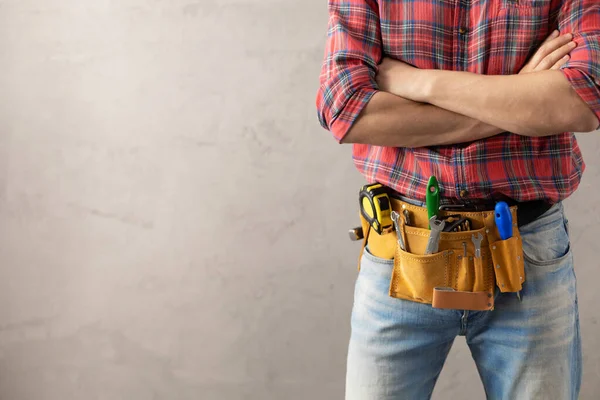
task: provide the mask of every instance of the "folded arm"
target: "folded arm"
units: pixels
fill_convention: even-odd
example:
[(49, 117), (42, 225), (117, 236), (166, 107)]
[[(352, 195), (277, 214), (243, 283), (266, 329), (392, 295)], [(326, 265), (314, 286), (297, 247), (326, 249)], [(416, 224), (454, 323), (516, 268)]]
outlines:
[(316, 101), (321, 125), (330, 131), (340, 143), (365, 143), (375, 145), (397, 147), (416, 147), (458, 143), (496, 135), (503, 130), (469, 117), (428, 104), (422, 104), (381, 91), (375, 79), (382, 56), (381, 34), (376, 0), (329, 0), (329, 28), (325, 57), (320, 78), (320, 86)]
[(413, 69), (415, 72), (403, 74), (406, 85), (399, 85), (395, 93), (407, 98), (432, 104), (502, 128), (507, 131), (526, 136), (546, 136), (568, 131), (587, 132), (597, 129), (599, 124), (598, 119), (586, 102), (582, 99), (561, 71), (544, 71), (521, 75), (499, 76), (488, 76), (464, 72)]
[(598, 0), (574, 0), (565, 3), (558, 16), (559, 28), (562, 32), (571, 32), (577, 47), (571, 51), (569, 60), (560, 71), (543, 71), (520, 75), (500, 76), (487, 76), (464, 72), (429, 70), (419, 70), (403, 63), (395, 67), (395, 78), (391, 85), (391, 93), (416, 101), (426, 102), (524, 136), (545, 136), (567, 131), (588, 132), (599, 128), (600, 113), (600, 8), (592, 3)]
[(481, 139), (499, 134), (503, 130), (477, 120), (427, 104), (414, 102), (383, 91), (376, 92), (353, 124), (346, 136), (341, 139), (341, 143), (360, 143), (383, 146), (396, 147), (417, 147), (453, 144)]

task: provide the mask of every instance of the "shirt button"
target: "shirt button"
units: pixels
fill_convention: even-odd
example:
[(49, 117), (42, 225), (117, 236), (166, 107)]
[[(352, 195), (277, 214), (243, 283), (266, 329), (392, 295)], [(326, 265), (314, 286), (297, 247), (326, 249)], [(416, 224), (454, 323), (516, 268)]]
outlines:
[(464, 198), (468, 196), (468, 191), (464, 189), (462, 190), (461, 190), (459, 194), (461, 198)]
[(460, 27), (459, 32), (462, 36), (463, 35), (467, 32), (467, 28), (463, 27)]

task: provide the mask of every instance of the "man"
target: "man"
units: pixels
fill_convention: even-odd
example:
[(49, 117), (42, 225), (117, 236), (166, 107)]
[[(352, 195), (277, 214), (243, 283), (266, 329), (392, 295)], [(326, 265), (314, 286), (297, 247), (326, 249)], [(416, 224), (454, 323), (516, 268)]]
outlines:
[[(598, 129), (600, 114), (600, 8), (596, 0), (329, 0), (329, 30), (317, 101), (320, 122), (341, 143), (352, 143), (355, 165), (369, 183), (379, 182), (408, 204), (423, 204), (429, 176), (437, 176), (443, 201), (461, 204), (490, 203), (499, 198), (510, 199), (533, 219), (520, 227), (526, 274), (521, 301), (512, 293), (496, 291), (493, 311), (470, 311), (435, 308), (428, 304), (393, 298), (388, 293), (395, 257), (372, 254), (366, 245), (356, 286), (347, 369), (346, 400), (429, 399), (455, 336), (464, 335), (477, 365), (488, 399), (577, 399), (581, 377), (581, 351), (575, 277), (562, 201), (576, 191), (585, 167), (573, 132), (589, 132)], [(530, 204), (546, 203), (541, 212)]]

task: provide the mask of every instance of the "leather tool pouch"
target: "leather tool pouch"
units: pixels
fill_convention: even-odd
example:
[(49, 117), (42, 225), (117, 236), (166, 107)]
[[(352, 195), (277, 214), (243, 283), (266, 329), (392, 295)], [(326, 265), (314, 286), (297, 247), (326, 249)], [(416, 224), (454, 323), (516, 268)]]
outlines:
[[(515, 292), (521, 290), (525, 277), (522, 243), (515, 223), (513, 238), (502, 241), (495, 226), (494, 211), (459, 213), (471, 221), (472, 230), (463, 232), (441, 232), (438, 252), (428, 255), (424, 255), (430, 233), (426, 209), (395, 200), (393, 209), (400, 210), (408, 209), (411, 215), (412, 226), (401, 226), (406, 252), (398, 246), (395, 232), (381, 235), (371, 231), (368, 241), (369, 249), (375, 256), (395, 259), (389, 289), (389, 296), (432, 305), (432, 307), (465, 310), (492, 310), (494, 306), (494, 290), (496, 283), (502, 292)], [(471, 238), (480, 234), (484, 237), (481, 243), (481, 258), (476, 257), (475, 246)], [(516, 208), (512, 208), (513, 220), (516, 222)], [(439, 212), (442, 217), (456, 212)]]
[(488, 231), (489, 247), (492, 258), (492, 266), (495, 276), (497, 285), (501, 292), (517, 292), (522, 290), (522, 285), (525, 280), (524, 259), (522, 240), (517, 225), (517, 217), (516, 208), (512, 208), (513, 230), (512, 237), (506, 240), (501, 239), (495, 226), (493, 214), (490, 216), (486, 216), (486, 225), (489, 226)]
[(488, 310), (493, 308), (494, 298), (493, 299), (494, 277), (490, 268), (483, 268), (491, 263), (491, 256), (487, 247), (485, 236), (481, 248), (481, 258), (475, 257), (475, 247), (471, 239), (473, 234), (485, 234), (485, 228), (476, 229), (471, 231), (454, 233), (441, 233), (439, 248), (439, 252), (429, 255), (423, 255), (428, 241), (430, 230), (416, 227), (405, 227), (406, 241), (410, 253), (401, 250), (397, 245), (390, 286), (390, 296), (429, 304), (439, 308), (448, 308), (478, 310)]

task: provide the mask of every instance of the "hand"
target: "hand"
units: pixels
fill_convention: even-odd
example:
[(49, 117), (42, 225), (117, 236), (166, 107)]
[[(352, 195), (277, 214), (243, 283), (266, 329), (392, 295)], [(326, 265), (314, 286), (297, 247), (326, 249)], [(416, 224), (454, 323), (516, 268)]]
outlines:
[(380, 90), (394, 94), (405, 98), (414, 100), (415, 97), (418, 97), (418, 87), (417, 76), (420, 70), (404, 62), (385, 57), (378, 67), (378, 72), (376, 76), (376, 81)]
[(573, 35), (569, 33), (561, 36), (556, 29), (542, 44), (526, 65), (521, 70), (518, 74), (523, 74), (540, 71), (549, 70), (557, 70), (569, 60), (569, 53), (576, 47), (576, 43), (572, 41)]

